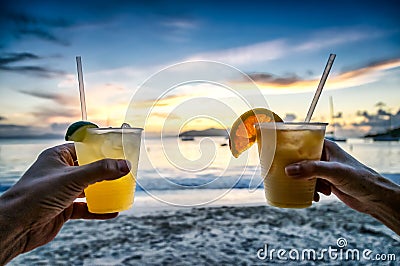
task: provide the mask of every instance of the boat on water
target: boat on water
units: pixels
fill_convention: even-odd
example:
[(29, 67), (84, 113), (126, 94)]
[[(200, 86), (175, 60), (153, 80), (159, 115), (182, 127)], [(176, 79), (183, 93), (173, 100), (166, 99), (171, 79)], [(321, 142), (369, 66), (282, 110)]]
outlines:
[(330, 122), (331, 126), (331, 130), (326, 132), (325, 136), (325, 140), (326, 139), (337, 142), (346, 142), (347, 140), (346, 138), (342, 138), (338, 137), (335, 136), (335, 129), (336, 125), (335, 122), (335, 118), (340, 118), (342, 117), (342, 113), (341, 112), (335, 115), (333, 105), (333, 100), (332, 96), (329, 97), (330, 103), (330, 112), (331, 120)]
[(190, 136), (182, 136), (179, 138), (183, 141), (193, 141), (194, 139), (194, 137)]

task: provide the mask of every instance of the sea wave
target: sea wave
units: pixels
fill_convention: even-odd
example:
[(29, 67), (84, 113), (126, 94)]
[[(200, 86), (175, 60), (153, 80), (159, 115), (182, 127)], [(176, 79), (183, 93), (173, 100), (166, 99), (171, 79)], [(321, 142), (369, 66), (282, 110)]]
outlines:
[[(200, 175), (195, 178), (160, 177), (138, 178), (137, 182), (136, 191), (168, 190), (206, 189), (251, 189), (249, 190), (263, 188), (263, 181), (257, 176), (234, 176), (230, 177), (224, 176), (220, 177), (210, 174), (206, 174), (204, 175)], [(10, 188), (16, 181), (15, 179), (7, 179), (5, 180), (0, 180), (0, 192), (3, 192)], [(400, 185), (400, 173), (392, 174), (383, 174), (383, 176)]]
[(139, 191), (164, 190), (175, 190), (198, 189), (248, 189), (252, 190), (254, 189), (263, 188), (263, 181), (259, 178), (219, 177), (214, 176), (210, 175), (205, 175), (195, 178), (158, 178), (146, 179), (138, 180), (136, 190)]

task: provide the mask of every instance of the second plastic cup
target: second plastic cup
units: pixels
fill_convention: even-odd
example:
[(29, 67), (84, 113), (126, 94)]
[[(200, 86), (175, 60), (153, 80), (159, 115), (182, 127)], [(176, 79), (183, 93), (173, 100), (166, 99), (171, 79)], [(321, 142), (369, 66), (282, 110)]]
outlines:
[(86, 138), (81, 142), (75, 142), (75, 146), (79, 165), (87, 164), (105, 158), (122, 159), (126, 159), (130, 161), (131, 165), (130, 173), (116, 180), (98, 182), (88, 186), (85, 190), (85, 194), (88, 208), (91, 213), (108, 213), (117, 212), (129, 209), (133, 203), (136, 182), (135, 182), (139, 157), (142, 128), (91, 128), (87, 130)]
[[(258, 146), (260, 159), (262, 177), (264, 178), (264, 186), (266, 198), (269, 205), (284, 208), (305, 208), (311, 206), (313, 198), (316, 182), (316, 177), (309, 180), (298, 180), (288, 177), (285, 173), (285, 167), (290, 164), (304, 160), (320, 160), (327, 123), (262, 123), (256, 125)], [(272, 137), (271, 136), (276, 136), (276, 143)]]

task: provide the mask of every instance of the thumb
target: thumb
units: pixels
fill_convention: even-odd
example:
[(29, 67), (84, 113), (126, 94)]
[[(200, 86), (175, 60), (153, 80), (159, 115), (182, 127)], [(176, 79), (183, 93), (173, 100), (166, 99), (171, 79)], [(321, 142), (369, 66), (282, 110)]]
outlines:
[(83, 187), (87, 187), (89, 185), (100, 181), (107, 180), (112, 180), (117, 179), (129, 173), (130, 165), (129, 161), (120, 159), (103, 159), (89, 164), (76, 167), (72, 170), (68, 178), (72, 181), (74, 181)]
[(297, 178), (308, 178), (318, 176), (316, 177), (324, 179), (328, 181), (333, 185), (338, 186), (348, 183), (347, 179), (353, 177), (353, 168), (349, 166), (337, 162), (317, 161), (304, 161), (292, 164), (285, 167), (285, 171), (287, 176)]

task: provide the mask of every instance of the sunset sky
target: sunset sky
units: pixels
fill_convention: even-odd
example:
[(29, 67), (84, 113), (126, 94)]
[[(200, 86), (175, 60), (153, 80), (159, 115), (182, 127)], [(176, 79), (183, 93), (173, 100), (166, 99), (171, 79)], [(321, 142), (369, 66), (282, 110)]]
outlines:
[[(168, 91), (161, 86), (149, 89), (149, 93), (136, 94), (140, 85), (157, 72), (172, 65), (187, 61), (206, 60), (221, 62), (243, 72), (254, 80), (271, 109), (285, 119), (300, 121), (304, 119), (326, 62), (330, 53), (338, 54), (314, 115), (313, 120), (330, 122), (329, 96), (332, 96), (336, 116), (340, 111), (343, 115), (337, 119), (339, 135), (360, 136), (370, 130), (377, 130), (387, 127), (390, 113), (392, 126), (400, 126), (400, 23), (397, 1), (131, 1), (0, 1), (0, 136), (41, 134), (46, 133), (63, 134), (68, 124), (81, 119), (75, 57), (82, 56), (87, 102), (88, 119), (104, 126), (118, 126), (123, 122), (132, 97), (139, 108), (149, 103), (157, 103), (144, 128), (149, 132), (159, 132), (167, 124), (166, 117), (175, 121), (174, 127), (189, 129), (202, 129), (210, 127), (229, 127), (234, 115), (225, 115), (217, 106), (225, 104), (239, 114), (246, 109), (223, 90), (196, 84)], [(246, 94), (246, 88), (252, 84), (247, 80), (231, 79), (228, 84), (240, 84), (238, 91)], [(219, 113), (218, 119), (207, 118), (212, 112)], [(181, 104), (186, 102), (191, 106), (179, 110)], [(198, 119), (190, 119), (191, 109)], [(211, 100), (195, 101), (208, 96)]]

